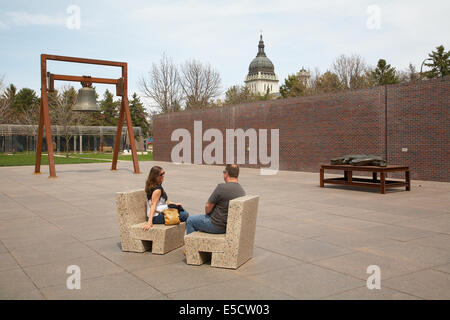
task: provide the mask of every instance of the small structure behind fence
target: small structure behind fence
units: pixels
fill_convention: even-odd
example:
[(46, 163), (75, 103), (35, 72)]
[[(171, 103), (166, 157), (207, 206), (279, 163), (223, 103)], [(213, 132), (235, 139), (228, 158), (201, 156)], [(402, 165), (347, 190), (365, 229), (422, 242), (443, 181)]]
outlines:
[[(115, 137), (117, 128), (114, 126), (73, 126), (63, 127), (65, 126), (52, 125), (52, 129), (53, 147), (56, 152), (62, 152), (66, 151), (66, 140), (69, 140), (68, 147), (70, 152), (80, 152), (87, 151), (102, 152), (109, 149), (104, 147), (113, 147), (115, 142)], [(36, 145), (38, 126), (33, 125), (0, 124), (0, 152), (17, 152), (36, 151)], [(133, 127), (134, 134), (136, 138), (136, 142), (137, 150), (141, 151), (146, 150), (146, 139), (142, 135), (142, 129), (139, 127)], [(120, 151), (127, 149), (129, 139), (127, 135), (127, 127), (123, 127), (120, 142)], [(47, 150), (46, 140), (43, 138), (43, 151)]]

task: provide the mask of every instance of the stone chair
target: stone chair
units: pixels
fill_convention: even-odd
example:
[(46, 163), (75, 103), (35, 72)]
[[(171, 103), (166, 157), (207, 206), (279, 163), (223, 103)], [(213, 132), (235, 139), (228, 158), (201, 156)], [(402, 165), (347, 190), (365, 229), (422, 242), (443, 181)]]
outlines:
[(145, 252), (151, 248), (153, 254), (164, 254), (172, 250), (180, 247), (184, 245), (184, 238), (186, 225), (184, 221), (178, 225), (168, 226), (157, 224), (147, 231), (142, 229), (146, 223), (146, 214), (147, 198), (144, 190), (137, 190), (133, 191), (116, 193), (116, 204), (118, 213), (122, 250), (134, 252)]
[(214, 267), (236, 269), (251, 258), (253, 255), (254, 242), (258, 207), (259, 196), (253, 196), (250, 195), (230, 200), (227, 223), (227, 230), (225, 234), (212, 234), (200, 232), (194, 232), (185, 236), (184, 241), (185, 241), (186, 257), (187, 264), (194, 265), (200, 265), (211, 258), (211, 266)]

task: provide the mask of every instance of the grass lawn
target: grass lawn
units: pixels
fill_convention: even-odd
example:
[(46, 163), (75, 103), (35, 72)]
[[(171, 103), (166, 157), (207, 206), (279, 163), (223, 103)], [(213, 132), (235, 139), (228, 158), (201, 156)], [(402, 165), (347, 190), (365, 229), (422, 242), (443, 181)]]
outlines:
[[(111, 153), (83, 153), (81, 154), (69, 154), (69, 158), (65, 158), (65, 154), (58, 154), (54, 156), (55, 164), (71, 164), (88, 163), (111, 162), (113, 154)], [(0, 153), (0, 166), (24, 166), (35, 165), (35, 153), (16, 153), (10, 154), (4, 153)], [(153, 153), (149, 152), (147, 155), (138, 155), (138, 161), (153, 161)], [(119, 155), (119, 160), (126, 161), (132, 161), (132, 155)], [(48, 165), (48, 157), (46, 153), (43, 153), (42, 156), (41, 165)]]

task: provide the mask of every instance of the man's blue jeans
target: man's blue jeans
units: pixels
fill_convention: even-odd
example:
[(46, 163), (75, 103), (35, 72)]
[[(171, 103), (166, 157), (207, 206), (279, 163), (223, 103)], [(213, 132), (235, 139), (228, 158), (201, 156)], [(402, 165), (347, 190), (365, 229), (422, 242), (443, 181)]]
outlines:
[(222, 234), (226, 232), (218, 228), (212, 224), (210, 215), (200, 214), (201, 215), (189, 216), (186, 223), (186, 233), (187, 235), (193, 232), (198, 231), (209, 233), (218, 234)]

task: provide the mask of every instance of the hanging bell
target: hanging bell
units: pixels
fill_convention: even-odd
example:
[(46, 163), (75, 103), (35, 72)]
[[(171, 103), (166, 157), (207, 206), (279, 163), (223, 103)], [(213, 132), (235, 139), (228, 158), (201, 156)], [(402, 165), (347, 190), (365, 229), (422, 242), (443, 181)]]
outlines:
[(73, 111), (82, 112), (100, 112), (101, 110), (96, 101), (96, 96), (95, 89), (90, 87), (82, 87), (78, 92), (77, 102), (72, 108)]

